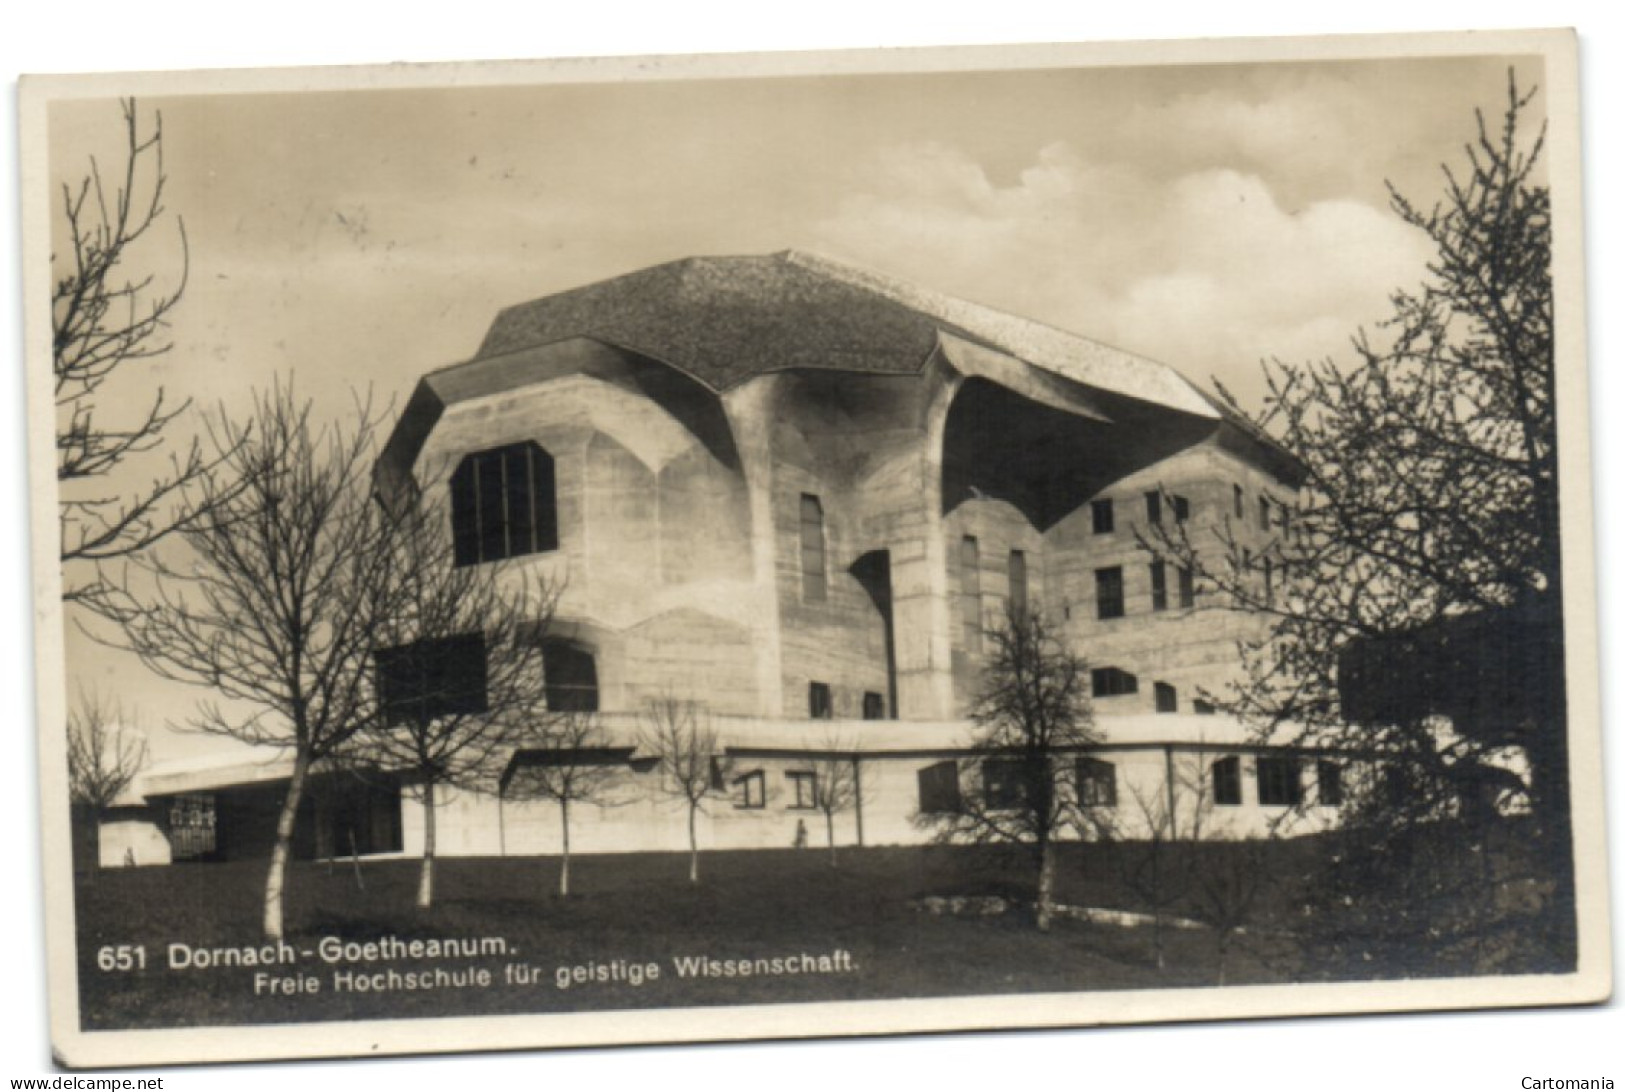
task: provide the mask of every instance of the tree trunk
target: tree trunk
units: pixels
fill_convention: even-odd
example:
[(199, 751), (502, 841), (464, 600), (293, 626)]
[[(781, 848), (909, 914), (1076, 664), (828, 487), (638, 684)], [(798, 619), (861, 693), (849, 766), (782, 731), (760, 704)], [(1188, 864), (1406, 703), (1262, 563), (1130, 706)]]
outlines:
[(562, 852), (559, 887), (559, 893), (561, 897), (567, 897), (569, 893), (570, 849), (569, 816), (569, 804), (567, 800), (560, 800), (561, 816)]
[(826, 811), (826, 830), (829, 853), (829, 861), (830, 867), (834, 868), (838, 866), (837, 855), (837, 849), (833, 825), (833, 812)]
[(423, 800), (424, 810), (424, 842), (416, 904), (419, 909), (429, 909), (433, 904), (433, 881), (435, 856), (436, 827), (434, 782), (430, 780), (425, 784)]
[(1038, 891), (1036, 905), (1036, 926), (1041, 931), (1049, 931), (1053, 915), (1054, 853), (1052, 840), (1046, 838), (1041, 844), (1039, 852), (1040, 860)]
[(277, 824), (275, 840), (266, 882), (263, 911), (263, 932), (267, 940), (281, 940), (284, 936), (283, 898), (286, 870), (291, 852), (291, 842), (309, 765), (309, 756), (300, 748), (296, 753), (294, 766)]
[(696, 816), (697, 808), (691, 804), (688, 817), (688, 828), (690, 847), (690, 859), (689, 880), (691, 884), (698, 884), (698, 855), (696, 825)]

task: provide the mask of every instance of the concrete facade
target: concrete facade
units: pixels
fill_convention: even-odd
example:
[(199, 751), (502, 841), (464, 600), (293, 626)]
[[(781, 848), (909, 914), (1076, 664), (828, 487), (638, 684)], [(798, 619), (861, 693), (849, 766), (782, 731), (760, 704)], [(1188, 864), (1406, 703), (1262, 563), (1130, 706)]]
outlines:
[[(525, 564), (563, 585), (554, 630), (593, 658), (598, 716), (608, 736), (632, 743), (649, 700), (670, 696), (699, 703), (722, 725), (734, 774), (761, 771), (761, 806), (725, 785), (707, 809), (700, 841), (709, 847), (794, 845), (800, 824), (815, 847), (825, 840), (823, 815), (795, 807), (789, 775), (840, 750), (862, 768), (862, 806), (839, 818), (842, 843), (919, 842), (920, 770), (975, 754), (966, 710), (981, 681), (989, 629), (1013, 603), (1041, 611), (1091, 665), (1135, 677), (1135, 692), (1095, 697), (1102, 758), (1117, 766), (1119, 809), (1190, 779), (1171, 770), (1233, 754), (1244, 766), (1242, 803), (1220, 809), (1235, 834), (1263, 832), (1285, 814), (1258, 804), (1255, 751), (1237, 725), (1195, 705), (1202, 688), (1219, 690), (1236, 670), (1236, 639), (1256, 633), (1261, 622), (1195, 585), (1186, 599), (1171, 565), (1156, 593), (1149, 555), (1138, 542), (1152, 516), (1183, 519), (1195, 539), (1228, 532), (1265, 550), (1295, 492), (1294, 468), (1166, 366), (1065, 333), (792, 252), (760, 258), (690, 259), (504, 310), (475, 358), (424, 377), (387, 444), (374, 478), (383, 495), (411, 489), (450, 511), (453, 473), (467, 457), (526, 443), (552, 458), (557, 547), (528, 553)], [(439, 851), (450, 854), (555, 852), (558, 822), (547, 805), (503, 799), (493, 791), (456, 793), (439, 812)], [(635, 762), (622, 772), (626, 801), (575, 817), (571, 843), (580, 852), (686, 847), (686, 815), (650, 788)], [(422, 814), (407, 794), (400, 823), (401, 852), (421, 847)]]

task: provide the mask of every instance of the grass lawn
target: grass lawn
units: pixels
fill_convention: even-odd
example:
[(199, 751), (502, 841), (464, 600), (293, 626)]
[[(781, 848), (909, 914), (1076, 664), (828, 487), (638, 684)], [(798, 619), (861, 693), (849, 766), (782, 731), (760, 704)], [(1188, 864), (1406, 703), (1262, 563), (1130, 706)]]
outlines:
[[(365, 1019), (1212, 985), (1218, 977), (1218, 945), (1209, 930), (1169, 931), (1166, 971), (1156, 969), (1148, 929), (1062, 920), (1047, 934), (1037, 932), (1027, 910), (986, 917), (933, 916), (910, 905), (923, 895), (1023, 893), (1029, 878), (1020, 863), (992, 850), (916, 846), (843, 850), (839, 869), (816, 851), (776, 850), (708, 853), (702, 858), (702, 883), (689, 886), (682, 855), (616, 855), (572, 859), (572, 897), (558, 898), (556, 858), (446, 859), (437, 863), (437, 906), (424, 913), (412, 908), (417, 861), (362, 862), (360, 887), (349, 863), (296, 863), (290, 870), (286, 908), (289, 943), (300, 953), (295, 966), (170, 968), (170, 945), (210, 948), (257, 946), (264, 865), (254, 861), (103, 871), (78, 886), (81, 1013), (86, 1030)], [(502, 954), (330, 963), (319, 955), (323, 937), (364, 943), (392, 936), (403, 940), (502, 937)], [(1090, 846), (1066, 846), (1057, 889), (1063, 904), (1134, 909)], [(767, 960), (804, 954), (830, 957), (823, 972), (682, 977), (678, 959)], [(419, 973), (436, 969), (464, 974), (484, 968), (490, 984), (359, 990), (336, 988), (337, 974)], [(1256, 942), (1229, 957), (1228, 982), (1288, 978), (1294, 952)], [(97, 953), (116, 945), (141, 946), (145, 968), (101, 970)], [(273, 994), (255, 984), (257, 974), (316, 983), (316, 992)], [(627, 978), (630, 965), (653, 963), (659, 973), (636, 985)], [(585, 968), (586, 981), (559, 987), (559, 969)]]

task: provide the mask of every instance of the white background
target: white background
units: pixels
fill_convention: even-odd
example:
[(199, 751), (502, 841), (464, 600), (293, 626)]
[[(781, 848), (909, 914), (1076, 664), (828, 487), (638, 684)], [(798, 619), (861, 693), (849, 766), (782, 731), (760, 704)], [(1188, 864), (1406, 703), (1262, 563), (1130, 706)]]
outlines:
[[(285, 0), (277, 4), (61, 0), (6, 12), (0, 34), (6, 88), (4, 165), (0, 174), (0, 291), (9, 379), (0, 388), (0, 720), (0, 831), (5, 831), (0, 868), (0, 1080), (51, 1074), (45, 1023), (27, 558), (27, 500), (21, 354), (15, 78), (21, 73), (625, 54), (1564, 26), (1580, 28), (1585, 133), (1591, 376), (1605, 723), (1614, 873), (1620, 875), (1620, 746), (1607, 729), (1618, 729), (1620, 706), (1618, 623), (1625, 620), (1625, 585), (1613, 578), (1609, 561), (1625, 540), (1625, 510), (1606, 488), (1625, 468), (1625, 442), (1614, 422), (1625, 401), (1611, 351), (1620, 341), (1620, 155), (1625, 56), (1620, 17), (1564, 0), (1533, 4), (1366, 0), (1348, 6), (1172, 2), (1117, 5), (943, 0), (925, 6), (838, 0), (789, 5), (697, 0), (682, 4), (598, 0), (582, 10), (488, 0), (344, 7), (330, 0)], [(1567, 1010), (1373, 1017), (794, 1044), (646, 1049), (170, 1070), (166, 1088), (328, 1088), (359, 1081), (377, 1085), (610, 1089), (625, 1081), (647, 1086), (748, 1088), (775, 1092), (836, 1086), (987, 1089), (1037, 1081), (1073, 1088), (1338, 1089), (1518, 1089), (1524, 1077), (1608, 1077), (1625, 1088), (1620, 1006)]]

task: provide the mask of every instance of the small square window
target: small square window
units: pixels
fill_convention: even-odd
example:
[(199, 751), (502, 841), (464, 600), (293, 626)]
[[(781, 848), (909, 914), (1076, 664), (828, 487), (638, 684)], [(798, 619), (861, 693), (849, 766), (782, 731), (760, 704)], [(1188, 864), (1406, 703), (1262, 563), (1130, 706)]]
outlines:
[(919, 810), (921, 814), (956, 814), (962, 811), (962, 801), (959, 782), (957, 762), (950, 759), (920, 769), (917, 774), (919, 797)]
[(1077, 761), (1075, 773), (1077, 780), (1078, 803), (1084, 807), (1115, 807), (1117, 803), (1116, 771), (1113, 763), (1085, 756)]
[(822, 682), (814, 681), (809, 683), (809, 716), (813, 719), (833, 719), (833, 706), (832, 693), (829, 684)]
[(1175, 519), (1177, 523), (1184, 523), (1189, 519), (1190, 511), (1190, 505), (1188, 500), (1185, 496), (1174, 495), (1171, 500)]
[(1158, 713), (1176, 713), (1178, 709), (1178, 701), (1177, 690), (1173, 685), (1163, 682), (1157, 682), (1154, 686), (1155, 708)]
[(742, 775), (734, 779), (733, 783), (735, 794), (735, 806), (744, 809), (760, 809), (765, 807), (765, 776), (762, 771), (756, 770)]
[(1091, 505), (1093, 534), (1108, 534), (1114, 532), (1114, 518), (1113, 503), (1110, 498), (1094, 500)]
[(1197, 698), (1193, 700), (1192, 707), (1195, 714), (1200, 715), (1216, 715), (1216, 707), (1212, 702), (1201, 698)]
[(791, 802), (786, 806), (795, 810), (812, 810), (817, 808), (817, 777), (814, 771), (788, 771), (785, 776), (790, 786)]
[(1097, 616), (1101, 619), (1112, 619), (1124, 617), (1124, 604), (1123, 570), (1120, 566), (1095, 570), (1096, 586)]
[(886, 719), (886, 703), (883, 695), (879, 692), (867, 691), (863, 694), (862, 705), (862, 715), (864, 720), (875, 720)]

